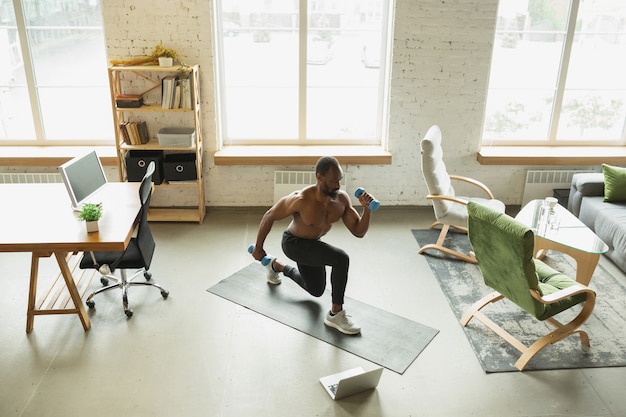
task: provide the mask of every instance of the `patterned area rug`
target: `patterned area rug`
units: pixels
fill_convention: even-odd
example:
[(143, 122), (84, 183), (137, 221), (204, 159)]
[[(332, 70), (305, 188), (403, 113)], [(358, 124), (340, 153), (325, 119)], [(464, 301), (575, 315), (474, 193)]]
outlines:
[[(589, 286), (597, 292), (597, 298), (593, 314), (582, 327), (590, 335), (591, 351), (586, 353), (582, 351), (579, 336), (573, 335), (545, 348), (531, 360), (525, 370), (563, 369), (626, 366), (626, 288), (602, 267), (598, 265)], [(460, 319), (464, 311), (484, 295), (492, 291), (484, 283), (478, 266), (454, 259), (440, 252), (432, 250), (424, 254), (456, 317)], [(499, 372), (518, 371), (513, 365), (520, 355), (518, 351), (474, 318), (464, 329), (467, 338), (485, 372)], [(553, 327), (537, 320), (508, 300), (504, 300), (486, 307), (483, 312), (489, 317), (528, 346), (540, 337), (548, 333)], [(570, 276), (575, 276), (575, 261), (566, 255), (551, 251), (543, 261)], [(468, 254), (471, 246), (466, 234), (449, 232), (444, 245)], [(436, 242), (439, 230), (411, 230), (419, 246)], [(556, 316), (564, 321), (571, 312), (564, 312)]]

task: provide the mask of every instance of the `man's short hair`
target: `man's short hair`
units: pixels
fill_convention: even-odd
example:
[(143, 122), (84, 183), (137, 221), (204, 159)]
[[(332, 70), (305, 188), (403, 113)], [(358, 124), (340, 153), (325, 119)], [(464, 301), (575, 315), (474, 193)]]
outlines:
[(319, 159), (316, 165), (315, 174), (326, 175), (331, 167), (339, 167), (339, 162), (335, 157), (329, 156), (324, 156)]

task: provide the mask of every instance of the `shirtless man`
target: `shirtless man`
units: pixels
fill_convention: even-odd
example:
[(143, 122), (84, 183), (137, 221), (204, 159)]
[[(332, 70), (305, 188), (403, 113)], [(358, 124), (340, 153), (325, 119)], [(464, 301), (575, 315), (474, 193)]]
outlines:
[(319, 240), (331, 229), (333, 223), (341, 219), (350, 232), (360, 239), (368, 231), (371, 215), (369, 204), (373, 199), (367, 192), (360, 195), (359, 202), (365, 207), (361, 217), (354, 207), (347, 193), (339, 188), (344, 173), (335, 157), (321, 157), (316, 165), (316, 175), (317, 183), (294, 192), (282, 198), (265, 213), (260, 223), (256, 242), (252, 255), (255, 259), (260, 260), (267, 255), (263, 247), (265, 240), (275, 222), (292, 215), (292, 219), (282, 238), (282, 248), (284, 253), (297, 264), (297, 268), (281, 263), (275, 257), (267, 266), (267, 281), (272, 284), (281, 284), (280, 272), (294, 281), (313, 296), (318, 297), (323, 294), (326, 286), (326, 265), (331, 266), (332, 305), (324, 320), (325, 324), (347, 334), (358, 334), (361, 329), (343, 309), (345, 291), (348, 277), (349, 257), (344, 251)]

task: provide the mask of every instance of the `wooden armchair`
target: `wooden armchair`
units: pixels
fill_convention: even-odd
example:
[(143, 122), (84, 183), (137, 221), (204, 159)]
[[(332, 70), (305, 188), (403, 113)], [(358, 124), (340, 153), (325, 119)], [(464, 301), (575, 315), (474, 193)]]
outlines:
[[(532, 230), (505, 214), (500, 213), (478, 203), (470, 202), (467, 207), (469, 215), (469, 238), (476, 256), (485, 284), (495, 290), (478, 301), (465, 312), (460, 321), (463, 326), (467, 325), (472, 318), (476, 318), (522, 353), (514, 366), (521, 371), (538, 352), (549, 344), (553, 344), (572, 334), (578, 333), (584, 349), (589, 347), (589, 336), (579, 327), (591, 316), (595, 303), (595, 292), (533, 257), (534, 249), (534, 234)], [(524, 344), (485, 315), (481, 310), (505, 297), (539, 320), (551, 324), (555, 329), (528, 346)], [(580, 303), (585, 303), (579, 313), (567, 323), (563, 324), (556, 320), (554, 316)]]

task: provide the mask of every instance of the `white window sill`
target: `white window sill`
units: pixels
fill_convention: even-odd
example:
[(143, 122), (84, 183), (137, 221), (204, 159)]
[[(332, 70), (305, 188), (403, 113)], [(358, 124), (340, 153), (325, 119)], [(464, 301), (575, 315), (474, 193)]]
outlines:
[(482, 165), (600, 165), (604, 163), (612, 165), (626, 165), (626, 147), (550, 147), (546, 146), (542, 147), (510, 146), (492, 146), (481, 148), (477, 155), (477, 161)]
[(392, 161), (392, 154), (378, 146), (226, 146), (214, 154), (214, 165), (314, 165), (321, 156), (335, 156), (341, 164), (347, 165), (366, 164), (379, 165), (377, 164), (389, 165)]
[(9, 147), (0, 147), (0, 166), (20, 166), (31, 167), (40, 166), (45, 167), (58, 166), (77, 156), (82, 155), (95, 149), (103, 165), (108, 166), (117, 166), (117, 156), (115, 146), (11, 146)]

